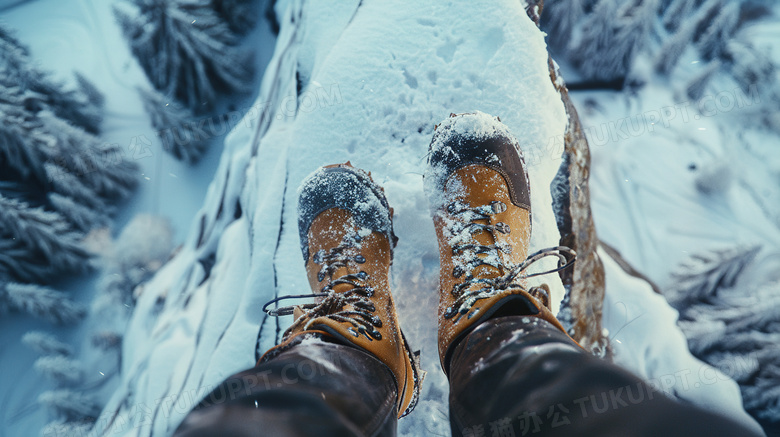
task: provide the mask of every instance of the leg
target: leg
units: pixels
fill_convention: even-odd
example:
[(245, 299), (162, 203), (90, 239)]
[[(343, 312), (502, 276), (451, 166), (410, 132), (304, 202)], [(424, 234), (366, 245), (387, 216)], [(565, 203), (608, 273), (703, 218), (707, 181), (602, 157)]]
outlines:
[(425, 186), (439, 243), (440, 279), (438, 340), (441, 364), (451, 383), (450, 398), (453, 435), (458, 436), (572, 435), (601, 436), (751, 435), (752, 433), (727, 420), (671, 400), (654, 391), (635, 376), (586, 354), (567, 334), (550, 309), (549, 291), (545, 285), (528, 289), (525, 279), (533, 274), (525, 273), (531, 264), (548, 255), (558, 258), (558, 270), (569, 266), (575, 253), (568, 248), (556, 247), (529, 254), (531, 227), (530, 185), (518, 141), (499, 120), (482, 113), (453, 115), (438, 125), (429, 149)]
[[(346, 164), (325, 167), (313, 173), (303, 183), (298, 205), (301, 248), (310, 285), (317, 302), (268, 310), (269, 315), (294, 315), (295, 321), (285, 332), (280, 344), (264, 354), (257, 367), (234, 376), (225, 382), (186, 419), (177, 433), (178, 437), (271, 435), (276, 436), (395, 436), (397, 418), (409, 413), (416, 405), (424, 372), (420, 371), (418, 355), (411, 352), (400, 328), (389, 284), (389, 271), (396, 239), (392, 227), (392, 214), (382, 189), (364, 172)], [(268, 303), (266, 307), (281, 300), (277, 299)]]
[(176, 432), (175, 437), (196, 437), (303, 436), (395, 436), (397, 411), (395, 400), (396, 386), (390, 370), (376, 358), (354, 347), (323, 341), (308, 341), (292, 347), (256, 367), (230, 377), (208, 396), (189, 414)]
[(478, 436), (481, 428), (487, 436), (497, 429), (505, 433), (492, 435), (587, 436), (687, 436), (696, 435), (719, 436), (751, 436), (752, 432), (729, 420), (668, 398), (633, 375), (611, 364), (588, 355), (552, 324), (534, 317), (510, 316), (488, 320), (469, 333), (455, 348), (450, 365), (450, 410), (453, 436)]

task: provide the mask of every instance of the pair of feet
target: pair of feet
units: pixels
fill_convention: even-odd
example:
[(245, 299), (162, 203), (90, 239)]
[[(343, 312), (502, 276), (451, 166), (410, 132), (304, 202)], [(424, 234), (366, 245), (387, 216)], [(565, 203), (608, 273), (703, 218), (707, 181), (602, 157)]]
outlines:
[[(527, 315), (541, 318), (564, 330), (551, 311), (547, 287), (528, 288), (524, 285), (525, 269), (534, 260), (551, 254), (559, 257), (559, 269), (573, 261), (573, 252), (559, 247), (528, 256), (531, 227), (531, 212), (528, 177), (518, 142), (498, 119), (482, 113), (452, 115), (437, 127), (430, 146), (424, 183), (439, 244), (440, 260), (440, 281), (438, 319), (438, 347), (443, 370), (447, 373), (450, 352), (459, 339), (484, 320), (505, 315)], [(389, 367), (398, 385), (397, 404), (400, 418), (415, 407), (424, 373), (419, 369), (419, 355), (412, 352), (400, 328), (389, 284), (389, 271), (397, 238), (393, 232), (392, 211), (380, 186), (365, 172), (346, 163), (319, 168), (302, 183), (298, 205), (300, 241), (308, 277), (316, 302), (312, 304), (267, 310), (272, 315), (294, 314), (295, 321), (285, 332), (281, 344), (267, 352), (260, 360), (266, 360), (312, 335), (360, 348), (373, 355)]]

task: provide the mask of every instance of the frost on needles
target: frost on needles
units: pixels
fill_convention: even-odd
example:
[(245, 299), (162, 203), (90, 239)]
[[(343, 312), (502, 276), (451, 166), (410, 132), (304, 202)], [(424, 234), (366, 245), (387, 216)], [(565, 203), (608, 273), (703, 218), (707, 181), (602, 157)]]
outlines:
[(57, 323), (72, 323), (84, 316), (84, 310), (62, 293), (45, 286), (67, 275), (86, 271), (90, 268), (92, 255), (82, 245), (89, 231), (109, 225), (114, 204), (130, 195), (137, 183), (137, 166), (127, 160), (121, 146), (103, 143), (97, 136), (102, 118), (103, 96), (84, 78), (77, 75), (74, 81), (75, 87), (68, 87), (37, 68), (27, 49), (7, 28), (0, 26), (0, 315), (11, 312), (27, 313)]
[[(199, 160), (213, 139), (208, 136), (199, 137), (195, 128), (195, 117), (221, 117), (214, 113), (227, 96), (251, 92), (254, 75), (254, 65), (251, 53), (239, 47), (242, 37), (254, 27), (261, 13), (257, 0), (128, 0), (113, 10), (134, 54), (155, 90), (141, 90), (141, 96), (154, 128), (158, 131), (167, 151), (177, 159), (193, 164)], [(172, 133), (177, 138), (165, 138), (164, 132)]]

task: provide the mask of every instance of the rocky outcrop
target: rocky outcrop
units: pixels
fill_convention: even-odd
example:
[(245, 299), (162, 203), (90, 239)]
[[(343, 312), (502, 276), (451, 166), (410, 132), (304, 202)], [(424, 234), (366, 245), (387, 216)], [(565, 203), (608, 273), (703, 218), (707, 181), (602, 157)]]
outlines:
[[(561, 166), (551, 186), (557, 223), (561, 235), (560, 244), (574, 249), (578, 255), (574, 266), (559, 273), (566, 290), (566, 294), (559, 316), (570, 331), (570, 335), (584, 347), (599, 356), (608, 356), (608, 339), (602, 328), (602, 312), (605, 290), (604, 268), (596, 251), (599, 243), (590, 207), (590, 195), (588, 182), (590, 173), (590, 155), (588, 143), (576, 110), (555, 62), (550, 57), (548, 61), (551, 81), (560, 94), (568, 117), (568, 124), (564, 137), (564, 148)], [(527, 0), (526, 12), (538, 27), (544, 0)]]

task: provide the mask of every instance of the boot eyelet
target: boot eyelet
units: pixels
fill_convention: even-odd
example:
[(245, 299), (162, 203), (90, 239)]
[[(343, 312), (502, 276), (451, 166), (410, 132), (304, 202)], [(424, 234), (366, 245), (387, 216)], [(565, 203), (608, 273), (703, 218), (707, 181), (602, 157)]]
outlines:
[(463, 275), (464, 271), (462, 267), (458, 266), (455, 266), (453, 269), (453, 276), (457, 278), (458, 278)]
[(363, 256), (359, 254), (360, 255), (355, 256), (355, 260), (357, 263), (362, 264), (366, 262), (366, 258)]
[(373, 325), (378, 328), (381, 327), (382, 327), (382, 323), (381, 319), (377, 316), (373, 316), (371, 320)]
[(451, 203), (447, 206), (447, 210), (450, 214), (454, 214), (456, 211), (456, 205), (453, 201), (453, 203)]
[(505, 234), (509, 234), (511, 231), (510, 227), (507, 223), (500, 222), (495, 225), (496, 230), (500, 232)]
[(317, 278), (319, 282), (323, 281), (325, 277), (325, 273), (323, 272), (318, 272), (317, 277)]
[(382, 336), (380, 332), (376, 330), (373, 330), (370, 334), (372, 335), (370, 336), (377, 340), (382, 340)]
[(368, 276), (366, 272), (364, 271), (360, 271), (357, 275), (359, 279), (361, 279), (365, 280), (367, 277)]
[(317, 264), (321, 264), (323, 262), (323, 258), (325, 255), (325, 251), (322, 249), (318, 251), (312, 256), (312, 261)]
[(491, 207), (494, 214), (502, 213), (506, 211), (507, 210), (507, 206), (504, 202), (498, 201), (492, 201), (491, 203)]

